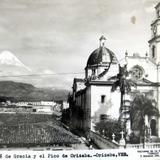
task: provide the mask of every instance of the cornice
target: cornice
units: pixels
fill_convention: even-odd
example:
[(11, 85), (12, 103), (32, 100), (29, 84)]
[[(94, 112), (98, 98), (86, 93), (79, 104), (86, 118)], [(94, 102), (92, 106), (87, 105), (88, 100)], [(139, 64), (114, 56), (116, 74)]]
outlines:
[(151, 26), (151, 27), (160, 20), (160, 18), (155, 19), (157, 20), (152, 21)]
[[(86, 86), (92, 86), (90, 85), (101, 86), (111, 86), (115, 83), (112, 81), (88, 81), (87, 83), (86, 81)], [(145, 86), (152, 87), (160, 87), (160, 83), (156, 83), (146, 80), (145, 81), (139, 82), (138, 81), (136, 85), (138, 86), (136, 87), (141, 86), (144, 87), (142, 86), (147, 87)]]
[(156, 36), (153, 37), (153, 38), (148, 41), (148, 43), (150, 43), (158, 39), (160, 39), (160, 35)]

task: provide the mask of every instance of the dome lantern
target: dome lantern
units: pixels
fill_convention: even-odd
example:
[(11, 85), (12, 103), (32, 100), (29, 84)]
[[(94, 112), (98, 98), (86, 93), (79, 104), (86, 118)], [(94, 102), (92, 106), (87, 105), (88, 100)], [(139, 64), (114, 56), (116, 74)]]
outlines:
[(100, 47), (104, 47), (105, 45), (106, 38), (102, 35), (99, 40), (100, 42)]

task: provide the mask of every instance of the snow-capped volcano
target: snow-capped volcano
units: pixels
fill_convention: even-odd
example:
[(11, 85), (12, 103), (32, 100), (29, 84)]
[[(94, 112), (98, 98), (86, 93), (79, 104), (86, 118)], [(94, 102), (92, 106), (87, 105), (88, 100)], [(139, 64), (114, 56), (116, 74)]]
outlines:
[(9, 51), (4, 51), (0, 53), (0, 65), (6, 65), (15, 66), (22, 67), (28, 70), (29, 72), (30, 70), (30, 68), (29, 68), (22, 63), (14, 54)]

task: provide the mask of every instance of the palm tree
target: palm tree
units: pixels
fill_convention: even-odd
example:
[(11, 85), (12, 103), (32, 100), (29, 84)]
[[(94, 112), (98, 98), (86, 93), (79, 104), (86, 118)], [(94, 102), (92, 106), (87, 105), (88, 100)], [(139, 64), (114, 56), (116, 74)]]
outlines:
[(141, 93), (140, 93), (136, 95), (132, 103), (131, 104), (130, 113), (132, 128), (133, 130), (138, 128), (140, 133), (140, 138), (141, 140), (139, 141), (143, 142), (143, 148), (145, 145), (145, 127), (146, 129), (145, 122), (145, 115), (152, 116), (159, 116), (159, 111), (157, 107), (155, 106), (157, 105), (155, 101), (155, 100), (150, 99), (145, 95)]
[[(124, 100), (124, 96), (125, 94), (130, 92), (131, 90), (132, 85), (134, 87), (136, 87), (136, 83), (131, 79), (127, 79), (127, 78), (129, 74), (129, 72), (127, 70), (127, 65), (124, 65), (122, 68), (119, 64), (119, 73), (117, 75), (110, 78), (108, 79), (110, 80), (114, 80), (114, 82), (112, 86), (111, 91), (114, 92), (119, 87), (121, 95), (120, 108), (121, 109), (123, 109), (124, 105), (123, 104)], [(123, 125), (125, 132), (125, 140), (126, 138), (126, 126), (127, 118), (125, 117), (123, 124)], [(125, 116), (126, 116), (126, 115), (128, 111), (127, 112), (125, 107), (124, 110), (125, 108), (125, 114), (124, 112)]]
[(108, 79), (110, 80), (114, 80), (114, 82), (112, 86), (111, 91), (113, 92), (119, 87), (121, 95), (121, 101), (120, 108), (124, 107), (123, 106), (124, 96), (125, 94), (130, 92), (131, 90), (132, 85), (134, 87), (136, 87), (136, 83), (132, 80), (131, 79), (127, 79), (127, 77), (129, 73), (127, 70), (127, 65), (124, 65), (122, 68), (119, 64), (119, 73), (117, 75), (110, 78)]

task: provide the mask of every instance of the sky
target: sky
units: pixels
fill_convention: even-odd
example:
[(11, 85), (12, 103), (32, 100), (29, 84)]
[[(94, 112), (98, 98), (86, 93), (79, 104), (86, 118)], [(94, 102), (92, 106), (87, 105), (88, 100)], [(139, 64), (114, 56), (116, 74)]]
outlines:
[[(119, 60), (123, 58), (126, 50), (130, 56), (134, 53), (138, 53), (142, 55), (149, 51), (148, 42), (151, 36), (151, 31), (150, 26), (151, 22), (155, 17), (155, 12), (154, 8), (158, 1), (158, 0), (96, 0), (33, 0), (0, 0), (0, 52), (6, 50), (12, 53), (25, 65), (30, 68), (30, 73), (23, 71), (19, 72), (13, 70), (13, 75), (18, 73), (19, 75), (24, 74), (55, 74), (51, 76), (8, 77), (10, 78), (0, 77), (0, 80), (8, 80), (20, 81), (30, 83), (38, 87), (46, 87), (71, 89), (74, 76), (75, 77), (84, 77), (84, 74), (56, 74), (58, 73), (83, 73), (87, 60), (92, 51), (99, 47), (99, 39), (102, 34), (107, 38), (106, 47), (113, 51)], [(4, 74), (0, 72), (0, 76)], [(7, 70), (5, 74), (7, 76)]]

